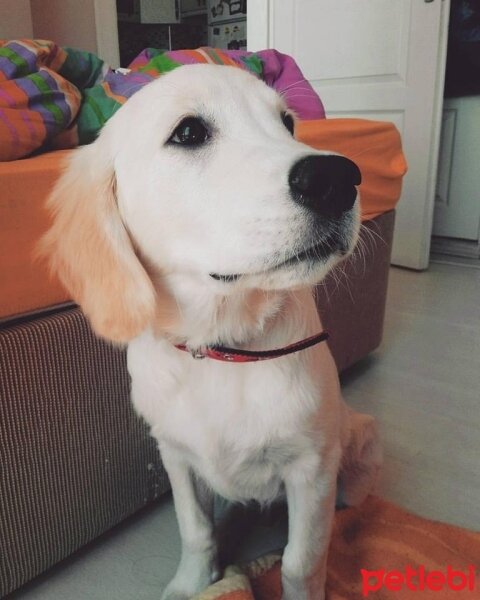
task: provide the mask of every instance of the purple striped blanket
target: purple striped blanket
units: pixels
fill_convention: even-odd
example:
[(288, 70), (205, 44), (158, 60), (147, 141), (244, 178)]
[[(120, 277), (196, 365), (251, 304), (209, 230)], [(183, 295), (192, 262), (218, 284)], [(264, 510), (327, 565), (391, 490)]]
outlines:
[(250, 71), (283, 94), (288, 104), (297, 114), (300, 119), (317, 119), (325, 117), (323, 106), (318, 96), (304, 77), (293, 59), (274, 50), (265, 50), (254, 53), (203, 48), (191, 50), (163, 51), (147, 48), (129, 65), (128, 70), (112, 70), (93, 54), (69, 48), (61, 48), (51, 41), (37, 40), (0, 41), (0, 161), (15, 160), (36, 152), (57, 148), (70, 148), (93, 141), (103, 125), (128, 98), (146, 84), (162, 74), (186, 64), (199, 63), (211, 63), (239, 67)]

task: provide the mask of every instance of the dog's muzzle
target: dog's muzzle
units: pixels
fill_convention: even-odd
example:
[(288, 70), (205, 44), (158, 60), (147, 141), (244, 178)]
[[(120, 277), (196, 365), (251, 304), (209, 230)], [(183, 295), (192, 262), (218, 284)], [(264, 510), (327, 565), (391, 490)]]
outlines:
[(345, 157), (334, 155), (309, 155), (295, 163), (289, 173), (289, 184), (291, 195), (294, 201), (322, 217), (338, 218), (353, 207), (357, 194), (356, 188), (361, 182), (361, 172), (355, 163)]
[[(345, 157), (336, 155), (308, 155), (297, 161), (290, 170), (288, 177), (291, 197), (297, 203), (321, 219), (327, 219), (327, 224), (322, 222), (323, 235), (317, 236), (304, 249), (293, 251), (291, 256), (269, 268), (270, 271), (297, 266), (305, 261), (326, 261), (331, 254), (335, 252), (345, 255), (348, 250), (348, 243), (339, 232), (337, 227), (328, 222), (341, 220), (342, 216), (354, 207), (357, 195), (357, 187), (361, 182), (361, 172), (355, 163)], [(209, 273), (213, 279), (227, 283), (235, 282), (243, 275), (239, 274), (229, 274)]]

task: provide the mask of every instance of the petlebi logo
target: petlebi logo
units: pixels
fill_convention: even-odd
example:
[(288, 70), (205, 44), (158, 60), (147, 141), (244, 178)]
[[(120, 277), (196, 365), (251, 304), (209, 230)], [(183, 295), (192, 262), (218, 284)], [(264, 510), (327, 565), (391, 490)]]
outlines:
[[(408, 564), (403, 571), (397, 570), (389, 571), (382, 569), (372, 571), (361, 568), (362, 582), (362, 593), (365, 598), (371, 594), (373, 599), (377, 592), (383, 589), (395, 592), (409, 590), (413, 592), (432, 591), (439, 593), (439, 600), (443, 597), (440, 592), (448, 590), (461, 592), (465, 590), (472, 591), (477, 590), (476, 571), (475, 566), (470, 565), (463, 571), (448, 565), (444, 571), (427, 571), (423, 565), (414, 568)], [(421, 593), (411, 597), (421, 598)]]

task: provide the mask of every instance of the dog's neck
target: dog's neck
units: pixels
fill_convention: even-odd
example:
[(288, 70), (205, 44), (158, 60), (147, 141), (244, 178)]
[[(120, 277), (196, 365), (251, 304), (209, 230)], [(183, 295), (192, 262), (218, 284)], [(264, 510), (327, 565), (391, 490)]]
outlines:
[(175, 298), (178, 309), (178, 317), (174, 325), (160, 332), (174, 343), (183, 343), (194, 349), (220, 344), (246, 349), (256, 350), (283, 345), (295, 340), (300, 336), (316, 332), (307, 327), (302, 298), (311, 294), (308, 288), (297, 292), (285, 291), (267, 291), (259, 289), (241, 290), (235, 293), (224, 295), (183, 283), (175, 286)]

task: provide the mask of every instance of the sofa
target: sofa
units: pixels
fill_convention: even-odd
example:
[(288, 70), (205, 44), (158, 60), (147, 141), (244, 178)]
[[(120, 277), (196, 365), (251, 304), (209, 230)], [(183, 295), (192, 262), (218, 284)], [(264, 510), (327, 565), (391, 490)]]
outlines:
[[(129, 383), (125, 350), (96, 337), (82, 313), (56, 279), (49, 278), (46, 266), (33, 259), (34, 247), (50, 221), (43, 204), (71, 151), (58, 151), (0, 165), (0, 598), (12, 591), (157, 498), (170, 488), (155, 444), (143, 422), (135, 414), (129, 402)], [(365, 261), (354, 254), (342, 267), (348, 287), (331, 276), (316, 289), (316, 301), (326, 329), (330, 332), (329, 344), (340, 372), (376, 349), (381, 343), (394, 220), (394, 207), (400, 194), (401, 177), (406, 169), (397, 132), (390, 124), (348, 119), (335, 119), (300, 123), (297, 135), (307, 144), (340, 152), (357, 161), (363, 173), (361, 238), (365, 244)]]

